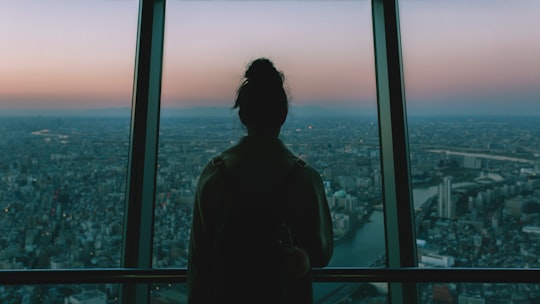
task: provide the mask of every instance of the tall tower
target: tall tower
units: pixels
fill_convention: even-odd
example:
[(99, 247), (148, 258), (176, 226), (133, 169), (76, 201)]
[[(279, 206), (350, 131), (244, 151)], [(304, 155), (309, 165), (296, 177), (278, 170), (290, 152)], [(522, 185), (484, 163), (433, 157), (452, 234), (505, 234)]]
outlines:
[(453, 201), (452, 196), (452, 176), (445, 176), (441, 184), (439, 184), (438, 191), (438, 213), (439, 217), (448, 218), (455, 216), (455, 211), (456, 207)]

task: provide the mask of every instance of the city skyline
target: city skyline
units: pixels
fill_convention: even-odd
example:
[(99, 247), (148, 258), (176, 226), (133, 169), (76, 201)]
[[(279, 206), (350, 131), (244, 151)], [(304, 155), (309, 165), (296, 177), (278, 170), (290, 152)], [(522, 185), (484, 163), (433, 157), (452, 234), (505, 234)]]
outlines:
[[(417, 241), (418, 267), (534, 268), (538, 265), (540, 213), (540, 152), (540, 121), (536, 119), (479, 119), (457, 118), (440, 118), (410, 119), (410, 163), (412, 200)], [(121, 265), (122, 239), (134, 236), (122, 230), (124, 209), (126, 203), (129, 138), (129, 117), (107, 119), (42, 117), (38, 119), (13, 117), (0, 120), (0, 129), (9, 131), (0, 141), (3, 148), (0, 193), (2, 197), (0, 267), (7, 269), (115, 268)], [(282, 130), (283, 142), (321, 174), (333, 220), (335, 248), (330, 267), (386, 267), (384, 230), (396, 224), (382, 215), (389, 202), (382, 196), (383, 184), (378, 130), (371, 119), (298, 118)], [(154, 218), (152, 268), (186, 267), (193, 199), (198, 176), (208, 161), (235, 142), (244, 132), (224, 118), (162, 119), (157, 168), (155, 172)], [(514, 299), (514, 294), (527, 294), (531, 303), (538, 303), (540, 291), (538, 284), (477, 284), (457, 282), (447, 295), (471, 297), (489, 302), (496, 298), (505, 303)], [(0, 295), (0, 300), (43, 297), (54, 303), (84, 292), (96, 292), (114, 303), (118, 290), (106, 286), (70, 284), (68, 288), (51, 287), (31, 289), (7, 285)], [(355, 298), (362, 285), (343, 283), (343, 287), (319, 285), (314, 289), (317, 304), (338, 303), (343, 297)], [(454, 182), (445, 191), (455, 204), (455, 213), (440, 216), (437, 201), (439, 184), (450, 176)], [(441, 296), (429, 282), (418, 291), (423, 303), (435, 303)], [(159, 290), (171, 290), (187, 295), (182, 285), (163, 284)], [(376, 295), (383, 299), (389, 296), (385, 289)]]
[[(308, 106), (347, 109), (370, 115), (376, 114), (375, 76), (370, 1), (222, 2), (170, 1), (167, 5), (162, 95), (162, 108), (229, 107), (249, 61), (260, 56), (271, 58), (285, 74), (287, 87), (294, 107)], [(400, 1), (400, 11), (404, 75), (407, 104), (410, 114), (428, 115), (447, 114), (530, 115), (540, 112), (540, 62), (536, 54), (540, 53), (540, 41), (528, 38), (540, 36), (540, 22), (535, 17), (540, 11), (540, 3), (533, 1), (470, 3), (466, 1), (428, 3), (416, 1)], [(123, 108), (130, 108), (135, 57), (138, 1), (110, 1), (85, 3), (58, 1), (46, 3), (26, 1), (2, 5), (0, 26), (11, 30), (2, 32), (2, 39), (7, 47), (0, 49), (0, 55), (6, 59), (0, 72), (0, 110), (25, 109), (29, 110)]]

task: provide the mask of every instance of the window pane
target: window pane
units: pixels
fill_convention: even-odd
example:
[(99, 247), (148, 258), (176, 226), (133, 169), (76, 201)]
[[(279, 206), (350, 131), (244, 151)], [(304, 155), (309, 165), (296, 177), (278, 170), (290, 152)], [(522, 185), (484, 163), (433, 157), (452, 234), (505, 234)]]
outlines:
[[(341, 303), (359, 303), (382, 304), (388, 303), (388, 283), (349, 283), (345, 284), (339, 283), (314, 283), (315, 295), (314, 303), (318, 304)], [(151, 291), (151, 299), (152, 303), (183, 304), (187, 304), (187, 284), (171, 283), (160, 283), (158, 284), (152, 284)], [(322, 290), (334, 290), (336, 292), (328, 294), (322, 295), (318, 292)]]
[(281, 138), (291, 149), (319, 171), (325, 180), (335, 222), (336, 248), (331, 266), (367, 266), (384, 252), (384, 226), (382, 212), (373, 210), (372, 205), (381, 205), (379, 150), (376, 111), (370, 5), (368, 1), (324, 2), (317, 1), (293, 2), (200, 2), (181, 1), (167, 3), (167, 14), (160, 142), (154, 253), (154, 267), (185, 267), (190, 227), (194, 188), (202, 168), (211, 158), (236, 142), (245, 132), (236, 114), (230, 110), (247, 64), (257, 57), (269, 57), (285, 74), (287, 87), (292, 97), (291, 113), (281, 132)]
[[(237, 142), (246, 132), (232, 107), (236, 91), (242, 80), (244, 71), (250, 61), (259, 57), (268, 57), (285, 75), (285, 82), (291, 98), (291, 113), (281, 131), (281, 139), (295, 153), (320, 172), (324, 180), (334, 220), (335, 248), (330, 266), (385, 266), (384, 223), (382, 211), (373, 208), (382, 206), (378, 131), (370, 1), (230, 1), (214, 2), (176, 1), (167, 3), (163, 85), (156, 201), (156, 215), (154, 238), (154, 267), (186, 267), (194, 192), (198, 177), (203, 167), (210, 159)], [(344, 284), (318, 284), (314, 293), (318, 300), (333, 293)]]
[(151, 285), (150, 294), (150, 299), (151, 303), (181, 304), (187, 304), (187, 284), (183, 283), (155, 283)]
[[(389, 303), (388, 290), (388, 283), (348, 283), (344, 284), (338, 283), (314, 283), (315, 297), (314, 302), (318, 304), (345, 303), (358, 303), (381, 304)], [(333, 290), (333, 292), (320, 297), (319, 296), (319, 292), (324, 290)]]
[[(330, 266), (384, 266), (384, 223), (382, 211), (381, 185), (370, 1), (230, 1), (214, 2), (174, 1), (167, 4), (159, 159), (157, 182), (153, 267), (186, 267), (194, 191), (200, 171), (210, 159), (237, 142), (246, 132), (232, 107), (236, 91), (242, 80), (244, 71), (250, 61), (259, 57), (268, 57), (285, 75), (287, 88), (291, 98), (291, 112), (281, 131), (281, 139), (295, 153), (303, 158), (322, 175), (333, 214), (336, 245)], [(320, 297), (327, 295), (336, 287), (319, 292)]]
[(540, 113), (540, 62), (537, 55), (540, 50), (540, 40), (532, 38), (540, 36), (540, 23), (536, 17), (540, 12), (540, 3), (536, 1), (441, 1), (431, 2), (406, 0), (400, 2), (400, 13), (407, 98), (414, 203), (416, 208), (419, 263), (421, 267), (540, 267), (540, 261), (536, 255), (540, 250), (540, 181), (536, 178), (540, 170), (540, 121), (537, 117)]
[(0, 202), (2, 211), (0, 217), (0, 268), (54, 268), (119, 267), (128, 149), (129, 121), (138, 8), (137, 2), (115, 1), (26, 1), (5, 3), (0, 11), (0, 28), (7, 29), (2, 31), (0, 55), (3, 59), (0, 71), (0, 167)]
[[(379, 304), (388, 303), (388, 283), (314, 283), (315, 297), (314, 302), (317, 304), (342, 303), (362, 303)], [(151, 299), (152, 303), (182, 304), (187, 302), (187, 284), (169, 283), (160, 283), (158, 284), (152, 284), (150, 291)], [(328, 290), (332, 292), (322, 294), (319, 292), (323, 290)]]
[(9, 285), (0, 287), (0, 303), (41, 303), (45, 304), (62, 303), (70, 304), (87, 303), (106, 304), (119, 303), (119, 292), (120, 284), (108, 284), (84, 284), (40, 285), (24, 285), (20, 286), (16, 285), (13, 286)]
[(526, 303), (537, 303), (540, 299), (540, 284), (517, 284), (495, 283), (420, 283), (420, 295), (421, 303), (452, 303), (475, 304), (485, 304)]

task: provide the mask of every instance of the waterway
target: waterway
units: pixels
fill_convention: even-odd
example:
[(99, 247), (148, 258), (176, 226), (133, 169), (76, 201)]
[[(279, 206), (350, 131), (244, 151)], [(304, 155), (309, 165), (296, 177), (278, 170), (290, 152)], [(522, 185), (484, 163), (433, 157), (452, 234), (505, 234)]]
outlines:
[(464, 152), (448, 150), (434, 149), (430, 150), (426, 150), (427, 152), (440, 153), (444, 153), (448, 155), (453, 155), (466, 156), (480, 158), (497, 160), (504, 161), (522, 162), (535, 164), (534, 163), (536, 162), (533, 160), (522, 158), (513, 157), (501, 155), (497, 155), (482, 153)]
[[(364, 223), (351, 238), (345, 240), (335, 247), (333, 256), (328, 267), (367, 267), (370, 263), (378, 258), (385, 250), (384, 219), (383, 212), (379, 211), (373, 211), (368, 222)], [(413, 200), (415, 209), (420, 207), (430, 198), (437, 194), (438, 190), (438, 185), (433, 186), (413, 189)], [(340, 287), (344, 283), (314, 283), (314, 296), (316, 301)], [(457, 183), (453, 185), (453, 188), (474, 184), (470, 182), (465, 183)], [(499, 175), (495, 174), (491, 178), (498, 179), (503, 178)]]
[[(334, 248), (333, 256), (328, 267), (367, 267), (369, 263), (378, 258), (385, 250), (384, 221), (383, 212), (379, 211), (373, 211), (368, 222), (361, 226), (355, 234), (351, 238), (347, 239)], [(340, 287), (344, 283), (314, 283), (314, 297), (316, 301)]]

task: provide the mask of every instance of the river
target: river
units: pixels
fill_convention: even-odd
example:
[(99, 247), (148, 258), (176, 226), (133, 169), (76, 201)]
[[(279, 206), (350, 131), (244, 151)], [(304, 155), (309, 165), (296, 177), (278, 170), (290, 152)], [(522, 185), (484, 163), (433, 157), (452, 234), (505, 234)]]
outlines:
[[(379, 211), (373, 211), (368, 221), (358, 229), (354, 236), (342, 242), (335, 247), (333, 256), (328, 267), (367, 267), (370, 263), (378, 258), (385, 250), (384, 219), (383, 212)], [(413, 188), (413, 195), (414, 207), (418, 208), (438, 192), (438, 185), (420, 188)], [(314, 296), (316, 301), (329, 294), (344, 283), (314, 283)], [(471, 185), (470, 182), (452, 184), (454, 189), (462, 186)], [(503, 178), (499, 175), (493, 174), (493, 178), (498, 179)]]

